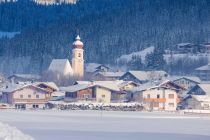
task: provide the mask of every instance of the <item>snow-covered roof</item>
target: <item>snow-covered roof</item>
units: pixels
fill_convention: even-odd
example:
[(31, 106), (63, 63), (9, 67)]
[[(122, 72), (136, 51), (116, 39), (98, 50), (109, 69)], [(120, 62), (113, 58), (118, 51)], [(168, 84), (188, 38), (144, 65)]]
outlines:
[(198, 84), (198, 85), (206, 94), (210, 96), (210, 84)]
[(106, 77), (120, 77), (126, 72), (100, 72), (96, 74), (104, 75), (102, 76)]
[(197, 101), (204, 102), (210, 102), (210, 96), (208, 95), (193, 95), (191, 96), (197, 100)]
[(86, 63), (85, 66), (85, 70), (86, 72), (90, 72), (91, 73), (96, 71), (96, 68), (100, 66), (101, 65), (103, 64), (93, 63)]
[(36, 82), (34, 83), (33, 84), (33, 85), (38, 86), (41, 84), (43, 84), (49, 87), (50, 87), (55, 90), (59, 90), (59, 89), (55, 83), (53, 82)]
[(54, 91), (56, 92), (52, 92), (51, 96), (57, 96), (55, 97), (61, 96), (65, 96), (65, 92), (61, 91)]
[(147, 83), (139, 85), (140, 86), (135, 87), (130, 90), (132, 92), (140, 92), (151, 88), (152, 87), (157, 86), (153, 83), (147, 82)]
[(78, 85), (74, 85), (66, 87), (60, 87), (60, 90), (63, 91), (70, 92), (74, 92), (85, 89), (89, 88), (93, 86), (92, 84), (76, 84)]
[(130, 75), (131, 74), (138, 79), (144, 81), (148, 80), (147, 73), (148, 72), (142, 71), (129, 71)]
[(192, 45), (194, 44), (188, 43), (180, 43), (176, 45), (179, 46), (185, 46)]
[(20, 32), (4, 32), (0, 31), (0, 38), (1, 38), (5, 37), (10, 39), (14, 37), (18, 34), (20, 34)]
[(139, 84), (132, 81), (122, 81), (122, 82), (118, 84), (118, 87), (122, 88), (123, 87), (129, 84), (134, 84), (138, 86)]
[(150, 80), (150, 79), (154, 78), (154, 79), (158, 78), (167, 77), (168, 73), (167, 75), (167, 72), (163, 71), (128, 71), (128, 73), (129, 73), (139, 80), (144, 81)]
[(202, 66), (198, 68), (194, 69), (196, 70), (201, 71), (210, 71), (210, 62), (208, 65)]
[(70, 86), (66, 87), (61, 87), (60, 89), (61, 91), (74, 92), (84, 89), (93, 87), (94, 86), (98, 86), (102, 87), (115, 91), (120, 91), (120, 90), (118, 86), (118, 82), (120, 81), (92, 81), (94, 82), (86, 81), (77, 81), (77, 84), (75, 85)]
[(201, 82), (200, 78), (195, 76), (171, 76), (167, 78), (169, 79), (168, 80), (172, 81), (176, 81), (182, 79), (186, 79), (199, 83)]
[(58, 90), (58, 88), (55, 83), (51, 82), (36, 82), (34, 83), (17, 83), (19, 84), (13, 83), (8, 83), (2, 88), (1, 89), (2, 92), (10, 93), (15, 91), (26, 87), (31, 86), (44, 90), (46, 90), (38, 86), (41, 84), (43, 84), (50, 87), (55, 90)]
[(2, 88), (1, 89), (2, 92), (6, 92), (9, 93), (20, 89), (26, 87), (30, 85), (31, 84), (19, 84), (13, 83), (9, 83)]
[(68, 59), (53, 59), (48, 69), (49, 71), (56, 72), (60, 74), (67, 75), (72, 75), (73, 73), (73, 72), (72, 68)]
[(27, 79), (41, 79), (41, 76), (40, 75), (30, 74), (14, 74), (8, 77), (9, 79), (13, 77), (17, 77)]

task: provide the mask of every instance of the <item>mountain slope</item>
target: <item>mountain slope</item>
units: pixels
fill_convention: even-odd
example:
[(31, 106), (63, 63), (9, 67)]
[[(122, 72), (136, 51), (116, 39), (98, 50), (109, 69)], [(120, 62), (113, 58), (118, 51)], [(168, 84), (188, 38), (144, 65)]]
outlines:
[(70, 58), (69, 53), (71, 50), (71, 44), (78, 31), (85, 44), (85, 56), (86, 62), (108, 63), (113, 64), (117, 58), (123, 54), (127, 54), (144, 49), (149, 46), (157, 46), (158, 43), (162, 48), (169, 48), (175, 44), (182, 42), (186, 42), (199, 43), (208, 42), (210, 38), (210, 0), (178, 0), (174, 1), (168, 0), (134, 0), (130, 1), (126, 0), (79, 0), (76, 4), (72, 5), (60, 4), (62, 5), (38, 5), (30, 1), (19, 0), (17, 3), (9, 3), (0, 5), (0, 30), (5, 31), (21, 31), (21, 34), (17, 35), (11, 39), (0, 39), (0, 59), (2, 63), (0, 65), (0, 70), (7, 74), (16, 73), (39, 73), (46, 69), (53, 58)]

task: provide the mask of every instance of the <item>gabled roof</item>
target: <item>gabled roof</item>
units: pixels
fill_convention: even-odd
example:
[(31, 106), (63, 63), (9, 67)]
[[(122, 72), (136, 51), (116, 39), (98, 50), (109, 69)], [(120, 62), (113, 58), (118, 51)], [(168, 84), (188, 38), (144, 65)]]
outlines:
[(172, 81), (168, 80), (166, 80), (159, 85), (159, 86), (163, 86), (167, 87), (167, 85), (170, 85), (174, 88), (178, 90), (182, 89), (183, 90), (187, 90), (185, 88), (177, 84)]
[(205, 65), (195, 69), (197, 71), (210, 71), (210, 64), (206, 65)]
[(96, 68), (96, 69), (100, 69), (102, 67), (106, 67), (104, 68), (111, 69), (109, 67), (103, 64), (102, 64), (97, 67)]
[(198, 101), (201, 102), (210, 102), (210, 96), (208, 95), (190, 95)]
[(120, 77), (126, 72), (101, 72), (94, 74), (97, 75), (99, 74), (105, 77)]
[(11, 83), (7, 84), (4, 88), (1, 89), (2, 92), (10, 93), (15, 91), (18, 90), (22, 89), (26, 87), (32, 86), (39, 89), (46, 91), (47, 91), (47, 90), (38, 86), (39, 84), (43, 84), (55, 90), (56, 92), (58, 89), (58, 87), (54, 84), (56, 83), (50, 82), (38, 82), (34, 83), (30, 83), (22, 84)]
[(114, 91), (120, 91), (120, 90), (116, 81), (92, 81), (94, 82), (86, 81), (77, 81), (77, 84), (71, 86), (65, 87), (61, 87), (60, 89), (61, 91), (74, 92), (85, 89), (97, 86), (101, 87)]
[(91, 73), (96, 71), (96, 68), (100, 66), (102, 64), (94, 63), (87, 63), (85, 66), (85, 70), (86, 72), (90, 72)]
[(147, 83), (139, 85), (140, 86), (135, 87), (128, 91), (135, 92), (139, 92), (144, 91), (151, 88), (151, 87), (156, 86), (155, 84), (148, 82)]
[(50, 71), (54, 72), (58, 72), (60, 74), (68, 75), (72, 75), (73, 73), (73, 71), (70, 63), (68, 59), (53, 59), (48, 69)]
[(10, 83), (6, 85), (4, 85), (6, 86), (2, 88), (1, 91), (4, 92), (9, 93), (20, 89), (28, 86), (32, 84), (20, 84)]
[(59, 90), (59, 89), (55, 83), (53, 82), (37, 82), (33, 83), (33, 85), (38, 86), (42, 84), (47, 86), (55, 90), (55, 91)]
[(123, 81), (123, 82), (118, 84), (118, 87), (121, 88), (129, 84), (133, 84), (137, 86), (139, 86), (139, 84), (132, 81)]
[(129, 73), (139, 80), (146, 81), (147, 79), (147, 73), (144, 71), (130, 71), (127, 73)]
[(199, 86), (206, 94), (210, 96), (210, 84), (199, 84), (196, 86)]
[(98, 71), (100, 68), (101, 66), (102, 68), (102, 66), (107, 68), (110, 69), (109, 67), (103, 64), (95, 63), (87, 63), (85, 66), (85, 71), (91, 73)]
[(168, 79), (171, 81), (176, 81), (182, 79), (186, 79), (194, 82), (199, 83), (201, 82), (200, 78), (195, 76), (170, 76)]
[(167, 72), (163, 71), (128, 71), (128, 72), (123, 75), (123, 76), (129, 73), (139, 80), (142, 81), (146, 81), (153, 77), (155, 78), (160, 77), (167, 77), (168, 73), (167, 75)]
[(14, 74), (8, 77), (8, 79), (9, 79), (13, 77), (17, 77), (27, 79), (41, 79), (41, 76), (40, 75), (30, 74)]
[(74, 85), (66, 87), (60, 87), (60, 90), (63, 91), (70, 92), (74, 92), (85, 89), (89, 88), (93, 86), (92, 84), (76, 84), (78, 85)]

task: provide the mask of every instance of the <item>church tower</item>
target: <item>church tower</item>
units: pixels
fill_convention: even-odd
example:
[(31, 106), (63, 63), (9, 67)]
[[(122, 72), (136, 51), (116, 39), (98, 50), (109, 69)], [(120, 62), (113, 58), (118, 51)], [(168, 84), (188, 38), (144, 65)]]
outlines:
[(83, 51), (84, 53), (83, 46), (84, 46), (82, 42), (80, 40), (79, 34), (76, 38), (75, 42), (73, 43), (72, 58), (72, 66), (73, 72), (75, 76), (83, 77), (84, 75), (84, 64)]

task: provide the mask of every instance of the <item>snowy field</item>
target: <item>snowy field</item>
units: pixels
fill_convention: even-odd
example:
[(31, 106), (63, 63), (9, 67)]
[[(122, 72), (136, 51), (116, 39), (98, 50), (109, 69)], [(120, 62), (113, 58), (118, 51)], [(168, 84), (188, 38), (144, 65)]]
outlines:
[[(29, 135), (36, 140), (170, 140), (210, 140), (210, 116), (200, 116), (181, 115), (173, 113), (158, 113), (136, 112), (123, 112), (79, 111), (58, 111), (54, 110), (44, 111), (24, 111), (4, 110), (0, 110), (0, 122), (4, 123), (17, 128), (25, 134)], [(16, 139), (7, 139), (10, 140), (18, 140)], [(0, 133), (1, 135), (1, 128)]]

